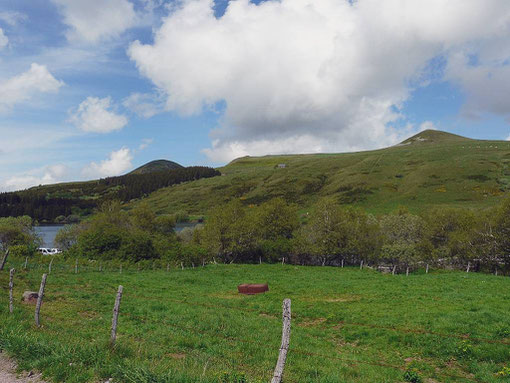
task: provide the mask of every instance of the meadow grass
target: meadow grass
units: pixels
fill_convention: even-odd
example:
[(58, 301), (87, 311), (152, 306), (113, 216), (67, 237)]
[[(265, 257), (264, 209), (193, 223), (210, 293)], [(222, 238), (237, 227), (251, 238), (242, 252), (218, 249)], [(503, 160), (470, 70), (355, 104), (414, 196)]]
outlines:
[[(510, 376), (498, 375), (510, 362), (510, 278), (473, 273), (436, 271), (428, 274), (384, 275), (369, 269), (294, 266), (288, 265), (216, 265), (184, 270), (100, 272), (96, 269), (73, 274), (74, 265), (60, 266), (56, 260), (48, 280), (41, 316), (42, 328), (36, 328), (33, 319), (34, 306), (22, 304), (20, 298), (24, 290), (37, 291), (44, 270), (35, 268), (15, 273), (15, 314), (8, 314), (8, 267), (21, 268), (21, 264), (11, 261), (0, 275), (0, 347), (14, 357), (23, 369), (39, 369), (50, 380), (65, 382), (86, 382), (103, 381), (111, 377), (120, 382), (269, 382), (277, 359), (281, 333), (281, 306), (284, 298), (292, 298), (292, 331), (284, 382), (400, 382), (409, 381), (438, 382), (510, 382)], [(112, 309), (118, 284), (124, 285), (116, 348), (108, 348)], [(237, 284), (269, 282), (270, 291), (264, 295), (244, 296), (237, 293)], [(416, 373), (420, 378), (413, 378), (407, 371)]]
[[(419, 213), (435, 206), (477, 208), (489, 208), (499, 203), (508, 193), (510, 186), (510, 143), (501, 141), (471, 140), (438, 132), (426, 132), (429, 141), (365, 152), (329, 154), (288, 155), (240, 158), (219, 169), (223, 176), (189, 182), (161, 189), (142, 199), (159, 213), (171, 213), (182, 210), (195, 214), (206, 214), (210, 207), (220, 205), (232, 199), (240, 198), (246, 205), (256, 205), (275, 197), (283, 197), (289, 202), (293, 202), (306, 211), (322, 197), (329, 197), (343, 205), (357, 206), (377, 215), (393, 211), (400, 206), (406, 206), (412, 213)], [(283, 170), (277, 164), (286, 164)]]

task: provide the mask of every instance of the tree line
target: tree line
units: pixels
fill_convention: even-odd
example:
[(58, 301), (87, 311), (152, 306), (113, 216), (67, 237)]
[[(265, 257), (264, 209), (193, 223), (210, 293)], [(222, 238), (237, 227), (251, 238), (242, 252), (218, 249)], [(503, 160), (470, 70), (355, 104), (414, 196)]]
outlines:
[(159, 171), (142, 174), (129, 174), (121, 176), (105, 178), (95, 181), (67, 184), (59, 184), (29, 189), (17, 192), (0, 193), (0, 217), (13, 217), (28, 216), (39, 222), (76, 222), (76, 217), (89, 215), (105, 201), (110, 200), (118, 200), (125, 202), (145, 196), (159, 189), (181, 183), (220, 175), (220, 171), (207, 167), (187, 167), (187, 168)]
[[(58, 246), (66, 251), (67, 256), (130, 262), (160, 262), (189, 266), (213, 262), (234, 263), (283, 262), (304, 265), (359, 265), (361, 261), (370, 266), (413, 270), (427, 265), (444, 268), (464, 268), (470, 262), (471, 270), (510, 273), (510, 198), (490, 210), (476, 211), (470, 209), (435, 207), (417, 216), (403, 208), (377, 217), (357, 208), (342, 206), (330, 199), (320, 200), (308, 213), (299, 212), (298, 207), (280, 198), (276, 198), (257, 206), (245, 206), (238, 199), (214, 208), (210, 211), (204, 224), (175, 233), (176, 215), (155, 215), (148, 205), (141, 203), (129, 211), (124, 211), (120, 201), (108, 201), (92, 216), (79, 224), (66, 226), (57, 236)], [(15, 217), (0, 219), (0, 248), (15, 246), (17, 252), (28, 256), (37, 243), (30, 231), (30, 218), (18, 218), (20, 224), (14, 224)], [(16, 234), (16, 227), (21, 228), (22, 234)]]

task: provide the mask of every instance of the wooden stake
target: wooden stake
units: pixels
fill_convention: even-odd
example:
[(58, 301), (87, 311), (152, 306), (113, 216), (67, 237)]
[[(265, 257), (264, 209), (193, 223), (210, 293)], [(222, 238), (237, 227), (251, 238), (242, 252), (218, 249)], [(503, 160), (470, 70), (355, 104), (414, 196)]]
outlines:
[(5, 252), (4, 256), (0, 265), (0, 271), (3, 270), (6, 263), (7, 258), (9, 254), (9, 250), (8, 248)]
[(360, 265), (360, 270), (363, 269), (363, 260), (361, 260)]
[(35, 322), (37, 327), (40, 327), (40, 318), (39, 313), (40, 315), (40, 310), (43, 299), (44, 292), (47, 276), (47, 274), (43, 274), (39, 292), (35, 310)]
[(281, 383), (282, 379), (287, 356), (290, 341), (291, 319), (291, 300), (286, 298), (283, 302), (283, 315), (282, 339), (279, 354), (278, 360), (275, 368), (273, 377), (271, 383)]
[(394, 265), (392, 271), (392, 275), (395, 275), (396, 267), (396, 265)]
[(27, 268), (28, 261), (28, 257), (26, 257), (25, 263), (24, 266), (25, 271)]
[(466, 272), (469, 273), (470, 269), (470, 263), (469, 261), (467, 267)]
[(184, 270), (183, 262), (181, 262), (181, 269)]
[(341, 262), (341, 268), (345, 267), (344, 266), (344, 259), (342, 259)]
[(110, 346), (114, 348), (116, 340), (117, 332), (117, 328), (119, 312), (120, 305), (123, 291), (123, 286), (119, 285), (117, 294), (113, 310), (112, 324), (111, 333)]
[(409, 267), (407, 267), (406, 270), (406, 276), (409, 276)]
[(9, 312), (12, 313), (13, 313), (13, 293), (14, 281), (14, 277), (15, 269), (10, 269), (9, 289)]
[(262, 264), (262, 261), (260, 255), (259, 258), (259, 264)]
[(429, 270), (429, 264), (427, 264), (426, 267), (426, 274), (428, 274)]

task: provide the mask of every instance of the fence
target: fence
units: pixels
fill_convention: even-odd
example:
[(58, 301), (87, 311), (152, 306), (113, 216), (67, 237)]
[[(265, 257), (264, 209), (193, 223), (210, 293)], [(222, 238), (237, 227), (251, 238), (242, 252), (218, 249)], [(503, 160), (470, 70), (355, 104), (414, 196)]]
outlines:
[[(405, 371), (406, 367), (404, 363), (398, 365), (379, 360), (367, 360), (347, 358), (341, 355), (322, 354), (308, 351), (292, 345), (290, 334), (291, 315), (290, 311), (290, 300), (284, 300), (283, 305), (282, 316), (283, 320), (281, 344), (278, 350), (278, 358), (271, 382), (280, 383), (284, 376), (284, 371), (287, 353), (293, 353), (304, 356), (321, 358), (325, 360), (339, 361), (351, 366), (365, 365)], [(341, 321), (338, 325), (375, 329), (413, 335), (466, 340), (478, 343), (498, 344), (510, 347), (510, 341), (469, 336), (465, 334), (443, 333), (431, 331), (421, 328), (403, 328), (366, 323), (360, 323)], [(38, 264), (27, 264), (26, 260), (23, 262), (18, 262), (17, 266), (29, 270), (37, 271), (47, 268), (49, 273), (65, 272), (71, 274), (78, 274), (83, 271), (94, 272), (136, 273), (141, 271), (132, 267), (123, 268), (122, 264), (118, 265), (105, 264), (101, 265), (83, 265), (79, 267), (78, 262), (62, 264), (56, 263), (51, 259), (48, 263)], [(148, 320), (145, 317), (128, 313), (122, 313), (121, 301), (124, 287), (120, 286), (117, 293), (113, 310), (112, 325), (110, 329), (110, 347), (115, 347), (119, 318), (126, 316), (132, 320), (142, 322)], [(35, 324), (40, 328), (40, 311), (45, 289), (47, 274), (45, 273), (42, 277), (35, 313)], [(199, 333), (210, 336), (211, 332), (200, 330), (194, 327), (186, 326), (172, 321), (164, 320), (160, 324), (191, 333)], [(220, 306), (217, 304), (213, 305), (168, 298), (166, 302), (181, 305), (201, 306), (205, 308), (217, 310)], [(226, 341), (239, 341), (260, 347), (261, 344), (253, 340), (226, 336), (219, 333), (214, 333), (214, 337), (220, 338)], [(243, 313), (256, 313), (260, 314), (261, 310), (257, 309), (221, 306), (222, 309), (231, 309)], [(446, 373), (442, 373), (443, 376), (470, 382), (482, 382), (473, 378)], [(14, 283), (14, 272), (12, 268), (10, 272), (9, 295), (10, 310), (12, 313), (12, 287)], [(142, 296), (131, 294), (131, 297), (147, 301), (151, 301), (151, 296)], [(318, 320), (321, 318), (306, 318), (310, 320)], [(174, 265), (173, 269), (182, 269)], [(167, 264), (166, 271), (171, 270)], [(112, 291), (112, 299), (114, 295)]]

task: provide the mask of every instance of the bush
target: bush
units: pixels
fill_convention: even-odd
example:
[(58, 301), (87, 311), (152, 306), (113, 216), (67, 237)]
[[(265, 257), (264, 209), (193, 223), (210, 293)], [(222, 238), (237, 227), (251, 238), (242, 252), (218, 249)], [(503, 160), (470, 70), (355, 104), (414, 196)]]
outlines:
[(410, 370), (411, 371), (406, 371), (403, 377), (406, 382), (415, 383), (422, 383), (423, 380), (422, 379), (420, 376), (416, 371)]

